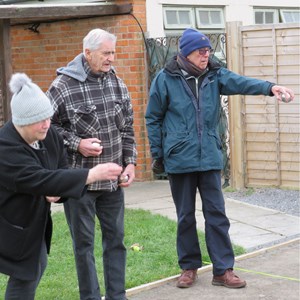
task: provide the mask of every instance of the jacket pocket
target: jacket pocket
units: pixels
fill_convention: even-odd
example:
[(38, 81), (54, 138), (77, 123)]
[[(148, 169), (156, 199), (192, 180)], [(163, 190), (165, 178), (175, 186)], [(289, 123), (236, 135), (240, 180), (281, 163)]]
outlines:
[(89, 136), (93, 133), (97, 133), (100, 129), (100, 123), (98, 119), (97, 110), (97, 109), (96, 105), (80, 105), (74, 109), (74, 125), (79, 136), (86, 137), (87, 133)]
[(20, 261), (23, 257), (24, 249), (29, 232), (28, 228), (23, 228), (19, 226), (10, 223), (4, 218), (0, 215), (0, 255), (6, 258), (15, 261)]
[(217, 147), (218, 149), (222, 149), (221, 139), (220, 138), (218, 134), (213, 130), (209, 130), (208, 133), (208, 135), (209, 137), (214, 139)]
[(167, 133), (166, 135), (164, 147), (166, 156), (168, 157), (172, 154), (174, 154), (181, 153), (184, 148), (185, 145), (189, 139), (189, 134), (186, 132), (183, 132), (179, 133)]
[(114, 103), (114, 109), (115, 119), (115, 123), (118, 129), (120, 130), (125, 126), (125, 122), (126, 118), (124, 115), (123, 110), (123, 103), (120, 101), (115, 100)]
[(202, 156), (204, 165), (208, 168), (213, 169), (218, 169), (222, 168), (223, 162), (222, 164), (223, 159), (222, 146), (220, 138), (216, 131), (212, 130), (207, 131), (207, 136), (208, 140), (203, 146)]
[(198, 168), (199, 166), (200, 153), (199, 148), (199, 142), (197, 138), (193, 138), (192, 134), (188, 132), (178, 132), (176, 133), (168, 133), (164, 144), (164, 156), (165, 168), (167, 173), (178, 173), (189, 172)]

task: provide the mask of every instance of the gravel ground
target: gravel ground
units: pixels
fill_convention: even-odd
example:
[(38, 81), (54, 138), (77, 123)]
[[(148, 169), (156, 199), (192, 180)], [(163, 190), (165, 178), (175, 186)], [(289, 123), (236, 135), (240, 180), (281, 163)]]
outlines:
[(231, 188), (225, 188), (223, 191), (225, 197), (226, 197), (241, 201), (254, 205), (260, 206), (272, 209), (277, 210), (284, 213), (296, 216), (300, 216), (300, 190), (287, 190), (275, 188), (251, 188), (232, 192), (228, 191)]

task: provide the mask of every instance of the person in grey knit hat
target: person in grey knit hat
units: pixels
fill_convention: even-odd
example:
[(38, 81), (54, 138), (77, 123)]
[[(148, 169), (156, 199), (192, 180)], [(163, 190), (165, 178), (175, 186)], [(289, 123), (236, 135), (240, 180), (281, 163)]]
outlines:
[(261, 95), (270, 96), (285, 102), (293, 100), (294, 92), (288, 88), (269, 82), (239, 75), (225, 68), (213, 61), (211, 57), (212, 47), (208, 37), (196, 29), (188, 28), (183, 33), (180, 39), (180, 52), (169, 61), (164, 69), (159, 72), (152, 82), (149, 94), (149, 99), (145, 117), (151, 153), (153, 160), (152, 168), (154, 173), (167, 173), (178, 219), (177, 244), (178, 263), (182, 271), (177, 283), (178, 288), (189, 288), (196, 282), (198, 268), (202, 267), (201, 253), (196, 226), (196, 193), (200, 192), (203, 215), (205, 219), (205, 235), (207, 248), (213, 267), (212, 284), (229, 288), (242, 288), (246, 286), (246, 281), (238, 277), (233, 271), (234, 263), (234, 254), (228, 232), (230, 224), (225, 211), (225, 204), (222, 192), (221, 181), (221, 171), (223, 167), (222, 156), (222, 147), (218, 127), (221, 107), (220, 96), (240, 94), (247, 95)]
[(18, 73), (13, 75), (11, 80), (9, 84), (11, 90), (13, 94), (11, 102), (12, 120), (13, 124), (18, 126), (22, 126), (31, 124), (36, 123), (43, 120), (49, 119), (53, 114), (53, 109), (51, 104), (48, 98), (38, 86), (32, 82), (30, 78), (26, 74), (22, 73)]
[[(99, 180), (116, 180), (122, 171), (122, 167), (114, 163), (100, 164), (90, 169), (68, 169), (63, 141), (60, 136), (50, 124), (50, 118), (54, 113), (49, 99), (37, 85), (33, 83), (27, 75), (22, 73), (17, 73), (12, 76), (9, 85), (12, 92), (11, 106), (12, 120), (8, 121), (0, 130), (0, 267), (0, 272), (9, 276), (5, 294), (5, 300), (19, 299), (34, 300), (36, 290), (47, 264), (47, 254), (50, 250), (52, 227), (50, 208), (52, 202), (76, 201), (86, 190), (86, 185)], [(68, 200), (71, 196), (75, 200)]]

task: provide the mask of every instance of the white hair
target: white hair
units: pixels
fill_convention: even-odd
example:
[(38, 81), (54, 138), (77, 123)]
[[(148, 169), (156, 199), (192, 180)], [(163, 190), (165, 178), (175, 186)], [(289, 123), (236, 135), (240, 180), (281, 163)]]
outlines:
[(92, 51), (97, 50), (98, 50), (103, 42), (108, 40), (113, 42), (116, 43), (117, 37), (114, 35), (104, 30), (98, 28), (92, 30), (84, 37), (83, 42), (83, 52), (85, 55), (85, 50), (88, 49)]

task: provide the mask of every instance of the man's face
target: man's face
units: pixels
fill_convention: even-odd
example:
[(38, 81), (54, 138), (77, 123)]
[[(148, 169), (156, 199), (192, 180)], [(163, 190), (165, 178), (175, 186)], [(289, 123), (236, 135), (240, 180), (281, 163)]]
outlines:
[(107, 40), (108, 41), (104, 41), (99, 49), (91, 51), (92, 50), (86, 49), (85, 52), (86, 58), (91, 68), (94, 73), (103, 72), (108, 72), (111, 68), (113, 61), (114, 63), (115, 48), (115, 44), (113, 41)]
[(208, 60), (211, 52), (211, 49), (209, 48), (202, 48), (194, 51), (187, 56), (187, 59), (201, 70), (205, 70), (208, 64)]

